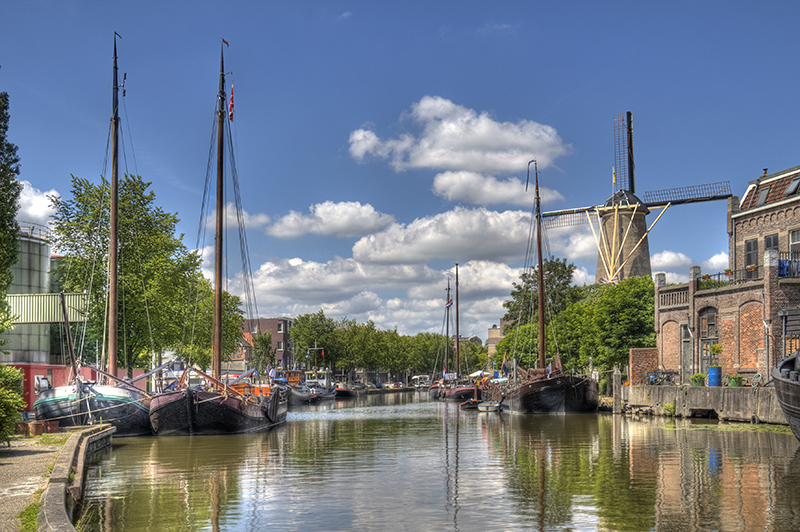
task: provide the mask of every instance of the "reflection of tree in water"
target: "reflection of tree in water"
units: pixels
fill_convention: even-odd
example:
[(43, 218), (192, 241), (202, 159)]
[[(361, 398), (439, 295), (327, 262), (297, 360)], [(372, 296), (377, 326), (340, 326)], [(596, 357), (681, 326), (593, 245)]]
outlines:
[(629, 450), (614, 433), (613, 416), (511, 416), (510, 421), (516, 429), (505, 431), (506, 438), (499, 443), (503, 452), (509, 494), (516, 500), (516, 512), (534, 529), (543, 529), (581, 523), (588, 525), (602, 524), (616, 530), (647, 530), (654, 526), (653, 509), (655, 501), (654, 460), (644, 464), (647, 473), (642, 479), (630, 461)]

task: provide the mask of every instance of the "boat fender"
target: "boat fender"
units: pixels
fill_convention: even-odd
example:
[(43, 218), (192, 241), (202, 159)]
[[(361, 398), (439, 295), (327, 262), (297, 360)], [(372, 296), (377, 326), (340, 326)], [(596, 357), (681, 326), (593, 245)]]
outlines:
[(750, 422), (752, 424), (759, 424), (760, 422), (760, 420), (757, 415), (753, 415), (752, 417), (751, 415)]

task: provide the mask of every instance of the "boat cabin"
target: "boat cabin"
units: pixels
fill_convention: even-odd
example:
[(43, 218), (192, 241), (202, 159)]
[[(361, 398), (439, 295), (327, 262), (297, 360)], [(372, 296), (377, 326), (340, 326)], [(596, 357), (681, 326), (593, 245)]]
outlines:
[(300, 386), (302, 382), (303, 378), (303, 372), (299, 370), (276, 370), (275, 375), (275, 379), (286, 379), (287, 384), (294, 386)]
[(416, 375), (411, 377), (411, 382), (415, 389), (428, 389), (430, 386), (430, 375)]
[(307, 387), (320, 387), (327, 388), (333, 384), (332, 376), (329, 369), (314, 369), (305, 371), (305, 383)]

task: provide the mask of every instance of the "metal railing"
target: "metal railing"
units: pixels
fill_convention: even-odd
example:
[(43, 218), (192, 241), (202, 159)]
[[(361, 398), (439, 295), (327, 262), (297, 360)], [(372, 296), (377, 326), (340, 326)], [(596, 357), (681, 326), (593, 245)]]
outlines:
[(734, 285), (761, 280), (764, 276), (763, 267), (754, 267), (735, 270), (729, 270), (714, 274), (703, 274), (698, 280), (698, 289), (702, 290)]

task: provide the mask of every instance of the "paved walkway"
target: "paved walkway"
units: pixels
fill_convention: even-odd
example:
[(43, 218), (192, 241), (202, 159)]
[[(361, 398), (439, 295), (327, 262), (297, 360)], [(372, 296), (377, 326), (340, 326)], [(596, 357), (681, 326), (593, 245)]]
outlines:
[[(26, 438), (14, 437), (9, 448), (5, 443), (0, 444), (0, 532), (13, 532), (19, 530), (21, 524), (17, 516), (29, 505), (37, 500), (32, 496), (36, 491), (46, 487), (50, 469), (55, 462), (69, 434), (59, 433), (36, 437)], [(46, 442), (56, 441), (56, 444)]]

